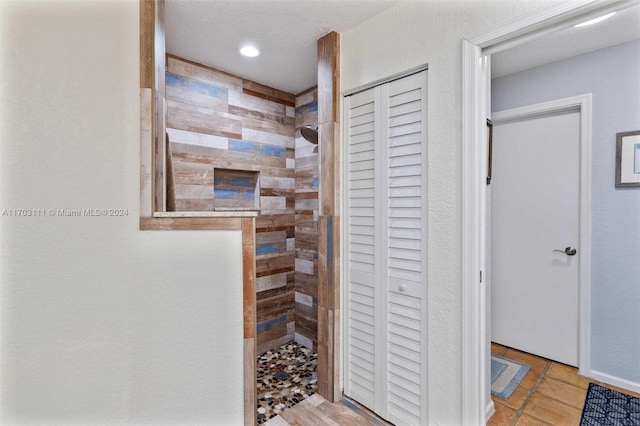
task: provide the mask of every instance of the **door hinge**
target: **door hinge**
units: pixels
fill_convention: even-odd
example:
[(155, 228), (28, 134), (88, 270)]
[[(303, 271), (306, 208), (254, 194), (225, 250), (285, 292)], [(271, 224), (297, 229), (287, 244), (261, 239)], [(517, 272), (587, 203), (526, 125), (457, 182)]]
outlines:
[(482, 283), (483, 275), (481, 270), (480, 273), (480, 283)]
[(487, 118), (486, 121), (487, 127), (489, 128), (488, 143), (488, 157), (487, 170), (486, 185), (490, 185), (492, 177), (492, 165), (493, 159), (492, 161), (493, 147), (493, 121)]

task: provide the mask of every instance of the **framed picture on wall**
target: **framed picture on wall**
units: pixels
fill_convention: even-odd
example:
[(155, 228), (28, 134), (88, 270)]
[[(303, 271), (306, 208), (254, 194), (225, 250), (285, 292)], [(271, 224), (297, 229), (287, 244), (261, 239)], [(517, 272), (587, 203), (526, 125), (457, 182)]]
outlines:
[(616, 144), (616, 167), (615, 188), (634, 187), (640, 187), (640, 131), (625, 132), (617, 133)]

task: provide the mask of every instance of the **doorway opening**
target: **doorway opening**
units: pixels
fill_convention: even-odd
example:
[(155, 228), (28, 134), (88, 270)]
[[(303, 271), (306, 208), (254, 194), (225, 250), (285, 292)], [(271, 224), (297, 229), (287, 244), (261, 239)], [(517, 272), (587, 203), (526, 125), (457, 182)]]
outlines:
[[(487, 270), (486, 198), (487, 144), (486, 120), (490, 115), (491, 96), (490, 91), (491, 65), (491, 55), (549, 33), (566, 28), (615, 10), (620, 10), (630, 6), (630, 2), (617, 2), (612, 5), (586, 1), (572, 4), (554, 5), (522, 18), (484, 32), (468, 40), (463, 40), (463, 245), (463, 387), (466, 391), (463, 397), (463, 423), (468, 424), (484, 424), (493, 411), (493, 404), (488, 394), (489, 348), (489, 328), (487, 281), (482, 279)], [(580, 369), (589, 372), (588, 359), (580, 359)], [(580, 344), (589, 344), (582, 339)]]

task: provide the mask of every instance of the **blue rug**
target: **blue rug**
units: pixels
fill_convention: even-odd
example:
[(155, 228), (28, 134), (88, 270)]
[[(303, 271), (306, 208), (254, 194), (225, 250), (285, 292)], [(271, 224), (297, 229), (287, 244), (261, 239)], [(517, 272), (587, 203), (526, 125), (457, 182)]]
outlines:
[(491, 354), (491, 391), (492, 395), (505, 400), (514, 392), (525, 375), (529, 371), (530, 367), (522, 363)]
[(636, 426), (640, 425), (640, 399), (614, 390), (609, 389), (594, 383), (590, 383), (588, 389), (584, 407), (582, 413), (580, 426)]

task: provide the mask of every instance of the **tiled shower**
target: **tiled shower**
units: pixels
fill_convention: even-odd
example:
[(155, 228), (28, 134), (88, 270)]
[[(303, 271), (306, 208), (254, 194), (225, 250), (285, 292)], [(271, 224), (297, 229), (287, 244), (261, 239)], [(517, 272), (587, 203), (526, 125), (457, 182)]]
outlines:
[[(299, 130), (304, 126), (317, 127), (317, 89), (313, 87), (297, 95), (290, 94), (202, 65), (168, 54), (166, 79), (167, 125), (175, 188), (175, 209), (179, 211), (222, 211), (259, 209), (256, 221), (256, 288), (257, 352), (272, 360), (278, 352), (294, 359), (299, 356), (315, 362), (313, 350), (317, 349), (318, 221), (318, 147), (303, 138)], [(305, 381), (314, 380), (309, 371), (303, 373)], [(312, 386), (304, 392), (314, 393)]]

